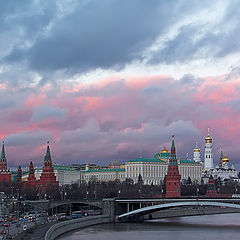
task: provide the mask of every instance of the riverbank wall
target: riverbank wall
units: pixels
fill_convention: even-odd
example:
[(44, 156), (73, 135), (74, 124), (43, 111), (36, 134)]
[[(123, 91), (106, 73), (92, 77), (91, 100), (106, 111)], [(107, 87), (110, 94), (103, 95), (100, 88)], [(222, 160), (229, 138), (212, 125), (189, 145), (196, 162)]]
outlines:
[(54, 240), (61, 235), (71, 231), (76, 230), (81, 228), (99, 224), (109, 223), (111, 222), (111, 218), (107, 215), (101, 215), (97, 216), (92, 216), (76, 219), (65, 221), (55, 224), (46, 232), (44, 240)]

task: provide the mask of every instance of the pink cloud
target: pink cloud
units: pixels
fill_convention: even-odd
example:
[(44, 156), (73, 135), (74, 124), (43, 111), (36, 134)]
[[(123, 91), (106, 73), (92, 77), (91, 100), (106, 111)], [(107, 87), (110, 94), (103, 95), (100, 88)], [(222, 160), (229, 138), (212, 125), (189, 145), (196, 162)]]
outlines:
[[(187, 83), (181, 80), (175, 80), (171, 78), (162, 76), (140, 77), (130, 76), (124, 79), (119, 77), (113, 76), (91, 85), (79, 84), (73, 87), (64, 85), (52, 94), (54, 88), (50, 86), (40, 88), (38, 92), (28, 91), (25, 95), (25, 100), (17, 108), (11, 107), (0, 116), (0, 123), (5, 126), (0, 132), (0, 136), (9, 139), (9, 151), (13, 148), (12, 144), (23, 132), (28, 134), (23, 136), (30, 139), (22, 146), (14, 145), (14, 153), (29, 148), (29, 153), (24, 156), (17, 156), (10, 154), (11, 158), (19, 157), (19, 162), (23, 163), (33, 158), (41, 160), (40, 152), (48, 137), (52, 139), (57, 162), (64, 162), (67, 158), (73, 162), (108, 162), (114, 159), (127, 160), (138, 156), (142, 152), (151, 156), (162, 147), (167, 144), (169, 138), (172, 134), (179, 135), (178, 150), (179, 155), (184, 156), (186, 152), (191, 153), (196, 140), (203, 144), (207, 129), (210, 126), (216, 145), (216, 153), (221, 145), (233, 151), (232, 156), (236, 159), (238, 152), (231, 145), (236, 143), (240, 132), (240, 114), (237, 106), (240, 101), (240, 93), (239, 82), (232, 78), (227, 81), (226, 76), (210, 77), (203, 79), (193, 79)], [(57, 110), (49, 113), (38, 111), (47, 105), (50, 109)], [(59, 118), (58, 111), (64, 111), (64, 116)], [(30, 121), (35, 115), (34, 122)], [(16, 92), (16, 99), (20, 93)], [(42, 131), (45, 135), (38, 135)], [(35, 141), (31, 142), (32, 137)]]

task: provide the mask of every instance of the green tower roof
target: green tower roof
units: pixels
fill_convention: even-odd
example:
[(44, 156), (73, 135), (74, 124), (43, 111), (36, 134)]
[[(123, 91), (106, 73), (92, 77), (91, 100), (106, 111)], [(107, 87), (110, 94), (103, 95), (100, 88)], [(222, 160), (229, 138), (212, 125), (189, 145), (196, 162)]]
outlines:
[(174, 136), (172, 136), (172, 142), (171, 149), (175, 149)]
[(44, 164), (47, 160), (47, 162), (51, 162), (51, 156), (50, 152), (49, 141), (47, 143), (48, 145), (47, 146), (46, 155), (44, 157)]
[(4, 142), (3, 142), (1, 155), (1, 159), (6, 159), (5, 151)]

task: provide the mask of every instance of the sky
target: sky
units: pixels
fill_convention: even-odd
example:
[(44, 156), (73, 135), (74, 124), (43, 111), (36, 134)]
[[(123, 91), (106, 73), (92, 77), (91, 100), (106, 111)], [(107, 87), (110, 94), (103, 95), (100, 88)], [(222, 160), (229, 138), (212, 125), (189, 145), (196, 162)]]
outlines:
[(239, 1), (235, 0), (192, 1), (182, 0), (130, 0), (60, 0), (56, 1), (24, 0), (0, 1), (0, 137), (5, 143), (7, 160), (10, 167), (27, 166), (31, 160), (36, 165), (41, 165), (46, 149), (46, 144), (49, 140), (53, 162), (60, 164), (80, 163), (92, 163), (106, 165), (116, 159), (122, 163), (140, 156), (151, 157), (165, 146), (169, 149), (172, 134), (175, 136), (178, 157), (184, 158), (188, 154), (192, 158), (196, 140), (201, 150), (202, 160), (204, 152), (204, 139), (207, 135), (208, 127), (213, 140), (214, 165), (218, 163), (221, 146), (232, 162), (240, 168), (239, 159), (240, 113), (240, 28)]

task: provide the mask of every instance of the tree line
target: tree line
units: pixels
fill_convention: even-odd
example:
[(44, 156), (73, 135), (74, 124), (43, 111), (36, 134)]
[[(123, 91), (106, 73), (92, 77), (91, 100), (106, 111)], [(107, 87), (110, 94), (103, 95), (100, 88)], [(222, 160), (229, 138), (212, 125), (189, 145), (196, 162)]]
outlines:
[[(164, 197), (166, 190), (166, 185), (164, 180), (158, 185), (149, 184), (151, 185), (144, 184), (142, 177), (140, 175), (136, 184), (132, 179), (126, 179), (125, 181), (121, 182), (117, 180), (106, 182), (102, 182), (94, 180), (88, 182), (76, 183), (69, 185), (61, 186), (52, 188), (52, 187), (47, 188), (43, 193), (42, 189), (38, 186), (27, 187), (24, 184), (15, 182), (4, 183), (0, 182), (0, 192), (4, 192), (7, 198), (20, 198), (21, 201), (28, 200), (37, 200), (41, 199), (58, 200), (66, 200), (89, 199), (116, 198), (159, 198)], [(205, 184), (203, 181), (199, 184), (192, 182), (190, 178), (181, 182), (181, 196), (203, 196), (207, 193), (208, 184)], [(217, 193), (222, 194), (235, 194), (240, 193), (240, 183), (230, 181), (222, 182), (218, 179), (214, 181), (214, 182)]]

